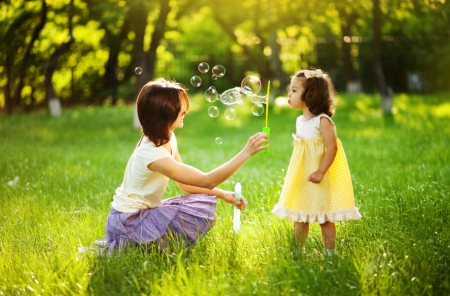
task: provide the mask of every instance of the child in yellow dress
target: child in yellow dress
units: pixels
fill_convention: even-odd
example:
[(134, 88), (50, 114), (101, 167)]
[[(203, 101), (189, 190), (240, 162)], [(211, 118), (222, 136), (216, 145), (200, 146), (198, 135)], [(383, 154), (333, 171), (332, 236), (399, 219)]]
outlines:
[(334, 114), (336, 102), (333, 85), (328, 75), (323, 73), (320, 69), (311, 68), (311, 70), (301, 70), (292, 76), (288, 98), (288, 102), (291, 108), (303, 110), (303, 115), (298, 117), (296, 123), (296, 132), (294, 136), (294, 148), (280, 198), (272, 212), (277, 216), (294, 221), (294, 231), (296, 242), (304, 248), (305, 241), (309, 232), (309, 223), (319, 222), (327, 256), (335, 253), (336, 228), (333, 222), (360, 219), (361, 215), (355, 204), (352, 183), (346, 157), (340, 141), (337, 137), (335, 125), (331, 118)]

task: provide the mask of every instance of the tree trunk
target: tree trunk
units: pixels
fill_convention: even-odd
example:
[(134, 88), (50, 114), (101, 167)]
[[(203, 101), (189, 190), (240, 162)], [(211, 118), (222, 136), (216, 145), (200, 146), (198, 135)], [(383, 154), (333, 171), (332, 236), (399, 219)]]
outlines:
[(69, 13), (69, 34), (70, 38), (68, 42), (61, 44), (55, 51), (52, 55), (49, 60), (44, 67), (44, 85), (46, 93), (46, 96), (51, 116), (59, 116), (61, 112), (61, 105), (60, 100), (57, 95), (52, 83), (52, 77), (57, 65), (57, 61), (60, 55), (62, 55), (70, 46), (75, 40), (73, 36), (72, 24), (72, 20), (74, 11), (74, 6), (73, 4), (74, 0), (71, 0), (70, 4)]
[[(264, 55), (263, 50), (265, 46), (264, 40), (258, 36), (261, 40), (261, 44), (256, 48), (259, 50), (251, 50), (249, 46), (244, 44), (240, 45), (243, 50), (245, 56), (247, 56), (249, 60), (251, 65), (256, 65), (258, 73), (263, 77), (271, 77), (270, 63)], [(239, 44), (237, 37), (234, 33), (234, 25), (230, 23), (226, 22), (225, 18), (221, 15), (219, 11), (214, 10), (214, 17), (217, 22), (228, 36), (238, 44)]]
[[(133, 70), (138, 67), (140, 67), (142, 71), (141, 74), (136, 73), (137, 75), (135, 89), (135, 93), (134, 98), (136, 100), (141, 88), (147, 81), (146, 79), (147, 75), (147, 70), (146, 66), (147, 64), (145, 61), (146, 57), (145, 53), (144, 46), (145, 29), (147, 25), (147, 21), (148, 11), (143, 7), (139, 6), (135, 6), (130, 9), (130, 15), (133, 19), (132, 28), (135, 32), (134, 49)], [(137, 116), (136, 104), (134, 108), (134, 114), (133, 125), (136, 129), (140, 127), (140, 123)]]
[(76, 105), (78, 102), (78, 100), (76, 96), (76, 91), (75, 82), (74, 71), (75, 67), (72, 67), (71, 70), (71, 85), (70, 83), (71, 90), (70, 105)]
[(105, 74), (103, 78), (103, 88), (104, 92), (102, 91), (103, 95), (99, 96), (99, 102), (101, 105), (101, 101), (108, 98), (110, 95), (112, 98), (112, 104), (115, 105), (118, 99), (118, 95), (117, 88), (118, 90), (117, 73), (117, 61), (120, 49), (119, 47), (120, 41), (118, 42), (112, 42), (109, 50), (109, 54), (108, 59), (105, 66)]
[[(145, 83), (153, 79), (157, 61), (157, 49), (162, 39), (163, 39), (166, 27), (167, 18), (171, 8), (168, 0), (161, 0), (159, 15), (154, 25), (154, 30), (151, 37), (151, 41), (149, 49), (146, 53), (142, 50), (142, 54), (144, 55), (143, 64), (145, 67), (141, 70), (143, 70), (142, 74), (138, 76), (136, 87), (136, 93), (135, 97), (137, 98), (140, 90)], [(136, 106), (135, 109), (133, 124), (135, 128), (140, 128), (140, 123), (137, 114)]]
[(352, 34), (352, 28), (358, 18), (358, 14), (354, 13), (348, 16), (344, 13), (340, 11), (341, 23), (341, 31), (343, 39), (342, 46), (342, 51), (343, 65), (344, 75), (346, 83), (346, 89), (347, 93), (361, 93), (361, 84), (359, 80), (357, 72), (353, 64), (353, 58), (351, 54), (351, 40), (347, 40), (344, 38), (351, 38)]
[(383, 114), (387, 114), (391, 113), (392, 103), (392, 90), (388, 87), (386, 82), (385, 77), (382, 66), (382, 34), (381, 36), (382, 12), (380, 6), (380, 0), (373, 0), (373, 58), (372, 60), (377, 86), (380, 93), (382, 110)]
[(16, 89), (14, 93), (14, 97), (12, 99), (12, 109), (16, 106), (21, 106), (21, 96), (22, 90), (24, 86), (24, 80), (26, 75), (26, 71), (29, 66), (28, 61), (31, 54), (31, 51), (34, 45), (35, 40), (36, 41), (46, 22), (47, 5), (45, 0), (42, 0), (42, 7), (40, 21), (33, 31), (33, 33), (29, 44), (28, 45), (23, 58), (20, 69), (18, 73), (19, 79)]
[(154, 30), (151, 37), (151, 42), (149, 50), (147, 53), (147, 60), (146, 58), (147, 64), (147, 80), (152, 80), (154, 77), (154, 72), (156, 67), (157, 59), (157, 49), (164, 35), (166, 27), (167, 18), (171, 8), (169, 5), (169, 1), (165, 0), (161, 0), (161, 3), (159, 16), (155, 23)]
[(5, 65), (5, 69), (7, 82), (4, 88), (5, 90), (5, 108), (8, 115), (12, 115), (13, 111), (13, 106), (11, 94), (11, 91), (13, 83), (11, 76), (11, 59), (10, 55), (6, 55)]
[[(277, 33), (275, 29), (270, 35), (269, 38), (269, 45), (272, 49), (271, 58), (271, 62), (274, 75), (273, 79), (277, 79), (280, 83), (280, 85), (279, 89), (283, 90), (289, 85), (290, 81), (289, 76), (284, 73), (282, 66), (282, 62), (280, 59), (281, 46), (277, 41)], [(273, 89), (276, 90), (275, 86)], [(275, 92), (272, 93), (275, 94)]]
[(117, 72), (118, 58), (120, 51), (122, 40), (124, 40), (128, 34), (129, 30), (130, 15), (126, 15), (120, 32), (117, 36), (110, 36), (109, 52), (109, 56), (105, 68), (105, 72), (103, 86), (106, 96), (101, 96), (100, 99), (106, 99), (110, 94), (112, 97), (112, 104), (115, 105), (118, 99), (118, 87)]

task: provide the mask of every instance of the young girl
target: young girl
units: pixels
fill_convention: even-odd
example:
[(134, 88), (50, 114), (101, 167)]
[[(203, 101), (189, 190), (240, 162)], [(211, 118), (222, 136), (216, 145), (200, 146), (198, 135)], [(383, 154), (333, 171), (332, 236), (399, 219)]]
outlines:
[[(189, 99), (185, 88), (179, 84), (163, 79), (158, 79), (143, 86), (137, 98), (137, 110), (143, 134), (128, 162), (121, 186), (116, 190), (109, 215), (106, 222), (107, 244), (109, 252), (135, 245), (148, 245), (152, 243), (167, 244), (168, 239), (175, 237), (183, 240), (188, 244), (192, 244), (212, 227), (216, 218), (216, 197), (236, 206), (240, 209), (246, 206), (244, 198), (239, 203), (234, 197), (234, 192), (222, 190), (215, 187), (231, 176), (248, 158), (267, 147), (261, 145), (268, 142), (267, 135), (261, 132), (251, 137), (243, 150), (230, 160), (212, 171), (205, 173), (183, 163), (179, 154), (174, 130), (183, 127), (183, 120), (189, 108)], [(162, 200), (169, 179), (174, 180), (182, 190), (189, 194)]]
[(341, 143), (337, 137), (335, 126), (331, 118), (334, 114), (336, 102), (334, 95), (334, 88), (330, 78), (319, 69), (299, 70), (292, 78), (288, 98), (288, 102), (291, 108), (303, 110), (303, 115), (298, 117), (296, 123), (296, 132), (294, 136), (294, 148), (280, 198), (272, 212), (277, 216), (294, 221), (294, 231), (296, 242), (304, 248), (305, 241), (309, 232), (309, 223), (319, 222), (327, 256), (335, 253), (335, 243), (336, 231), (334, 222), (361, 218), (359, 211), (355, 205), (351, 178), (345, 155)]

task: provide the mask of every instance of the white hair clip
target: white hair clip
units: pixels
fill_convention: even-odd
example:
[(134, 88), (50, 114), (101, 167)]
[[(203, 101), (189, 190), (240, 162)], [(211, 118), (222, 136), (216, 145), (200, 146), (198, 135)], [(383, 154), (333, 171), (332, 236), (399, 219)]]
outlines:
[(324, 76), (324, 75), (321, 69), (317, 69), (315, 70), (304, 70), (302, 71), (306, 79), (313, 78), (323, 78)]

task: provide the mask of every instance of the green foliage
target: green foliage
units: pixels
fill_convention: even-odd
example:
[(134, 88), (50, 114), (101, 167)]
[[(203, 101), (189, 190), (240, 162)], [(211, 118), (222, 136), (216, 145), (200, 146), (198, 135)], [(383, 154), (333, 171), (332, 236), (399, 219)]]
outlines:
[[(227, 75), (217, 83), (227, 87), (236, 86), (248, 72), (258, 73), (263, 79), (273, 81), (273, 92), (282, 93), (287, 83), (286, 77), (300, 68), (319, 66), (329, 72), (339, 90), (344, 90), (346, 80), (343, 68), (343, 43), (351, 43), (351, 62), (367, 93), (375, 89), (372, 66), (372, 0), (314, 1), (258, 1), (254, 0), (200, 1), (172, 0), (164, 38), (158, 45), (155, 69), (148, 77), (171, 77), (186, 84), (196, 72), (196, 66), (202, 61), (226, 66)], [(64, 104), (115, 104), (119, 101), (133, 101), (136, 91), (141, 86), (132, 69), (147, 62), (137, 52), (149, 49), (153, 32), (160, 10), (160, 1), (81, 0), (75, 2), (73, 25), (75, 43), (59, 59), (52, 80), (57, 94)], [(45, 105), (44, 66), (57, 47), (68, 40), (68, 1), (46, 0), (47, 6), (46, 22), (36, 41), (30, 45), (30, 38), (40, 19), (43, 1), (0, 1), (0, 29), (3, 33), (0, 39), (0, 110), (29, 110)], [(448, 91), (449, 84), (446, 72), (450, 65), (449, 52), (449, 21), (450, 5), (448, 1), (390, 1), (383, 1), (383, 64), (389, 86), (396, 92), (412, 91), (408, 85), (408, 74), (419, 74), (422, 84), (422, 90), (427, 92)], [(344, 36), (341, 26), (351, 23), (351, 36)], [(143, 42), (136, 41), (136, 30), (146, 30)], [(146, 24), (135, 15), (138, 11), (148, 15)], [(29, 58), (23, 59), (28, 46), (32, 49)], [(21, 96), (10, 102), (9, 98), (19, 92)], [(20, 88), (19, 79), (23, 78), (24, 86)], [(209, 84), (212, 78), (208, 77), (204, 81)], [(252, 42), (253, 38), (260, 39), (258, 43)], [(350, 20), (356, 15), (355, 22)]]
[[(431, 96), (398, 95), (394, 97), (394, 111), (391, 117), (382, 117), (377, 96), (340, 96), (335, 122), (349, 162), (358, 206), (363, 216), (362, 220), (336, 224), (338, 256), (324, 258), (319, 225), (312, 225), (305, 255), (294, 244), (292, 222), (274, 217), (271, 211), (279, 196), (292, 149), (291, 135), (298, 112), (279, 104), (271, 108), (269, 123), (271, 130), (270, 153), (255, 156), (220, 187), (232, 190), (235, 182), (241, 182), (249, 206), (242, 214), (242, 227), (238, 236), (232, 233), (232, 208), (219, 200), (217, 209), (218, 220), (213, 229), (192, 248), (174, 244), (165, 252), (154, 248), (149, 254), (134, 250), (105, 258), (87, 254), (83, 257), (78, 256), (77, 249), (80, 245), (86, 246), (104, 235), (105, 222), (115, 188), (119, 186), (127, 160), (141, 134), (132, 128), (133, 109), (129, 107), (113, 108), (108, 107), (80, 108), (64, 111), (60, 118), (52, 118), (44, 112), (25, 116), (14, 115), (0, 120), (0, 186), (1, 190), (0, 231), (0, 294), (163, 295), (419, 295), (445, 295), (450, 293), (449, 258), (450, 235), (446, 222), (450, 213), (449, 180), (450, 105), (447, 94)], [(252, 116), (248, 105), (237, 106), (238, 117), (232, 121), (225, 120), (222, 115), (212, 120), (205, 112), (210, 105), (199, 95), (193, 97), (191, 110), (185, 119), (185, 128), (176, 131), (182, 160), (207, 172), (224, 162), (241, 149), (250, 135), (261, 130), (265, 118)], [(172, 181), (166, 193), (167, 198), (181, 193)], [(217, 145), (214, 140), (219, 136), (224, 140), (222, 145)]]

